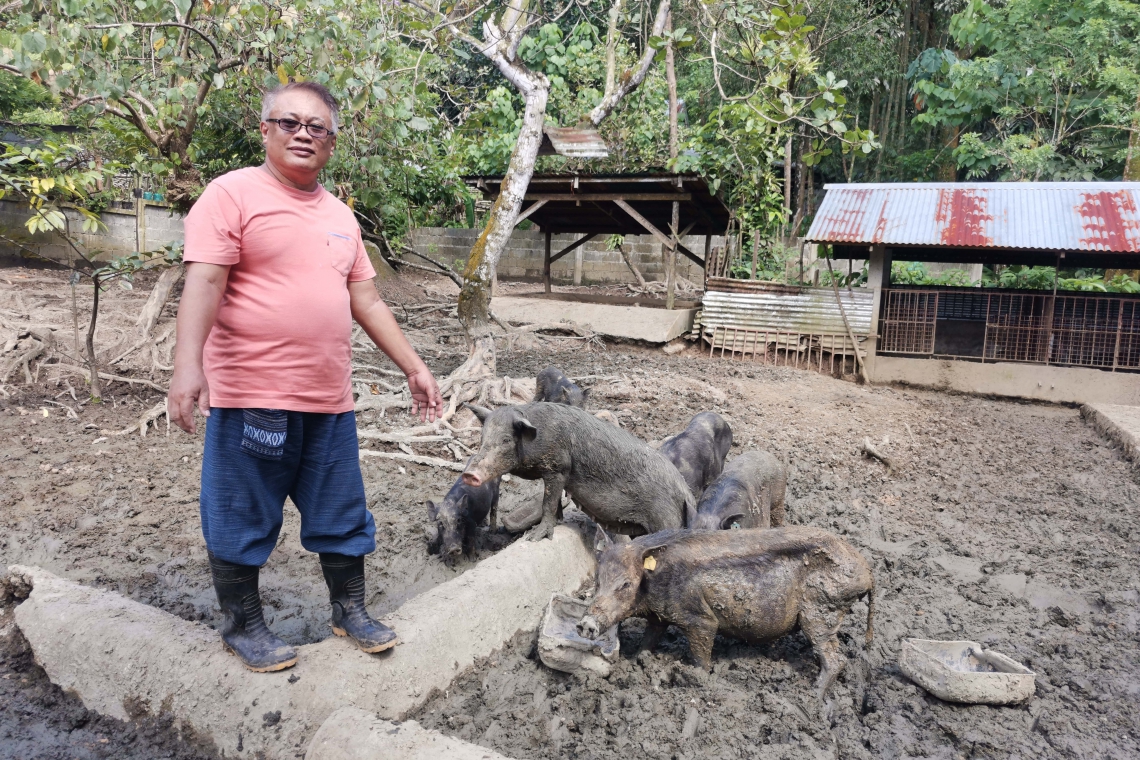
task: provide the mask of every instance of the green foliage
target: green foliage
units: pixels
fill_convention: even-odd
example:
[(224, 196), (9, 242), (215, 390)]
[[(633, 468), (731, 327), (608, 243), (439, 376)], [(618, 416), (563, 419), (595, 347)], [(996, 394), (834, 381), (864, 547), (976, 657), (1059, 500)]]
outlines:
[(961, 59), (950, 50), (926, 49), (912, 64), (908, 73), (919, 109), (915, 124), (958, 128), (963, 132), (953, 157), (969, 178), (1012, 180), (1087, 180), (1120, 173), (1140, 82), (1140, 5), (1124, 0), (1009, 0), (1001, 5), (972, 0), (952, 20), (948, 31), (958, 48), (973, 54)]
[(114, 166), (97, 167), (93, 161), (82, 160), (82, 148), (74, 144), (45, 141), (35, 147), (7, 145), (0, 157), (0, 199), (14, 199), (26, 203), (31, 213), (25, 225), (29, 233), (66, 231), (67, 223), (63, 208), (73, 208), (81, 215), (83, 232), (93, 232), (102, 225), (97, 214), (81, 205), (101, 180), (110, 180)]
[(0, 120), (10, 120), (19, 119), (23, 113), (52, 105), (54, 101), (50, 90), (30, 80), (17, 76), (5, 71), (0, 71)]
[(974, 285), (966, 271), (958, 269), (952, 269), (934, 274), (929, 273), (924, 263), (920, 262), (912, 262), (896, 261), (892, 263), (891, 284), (908, 285), (922, 285), (968, 287)]

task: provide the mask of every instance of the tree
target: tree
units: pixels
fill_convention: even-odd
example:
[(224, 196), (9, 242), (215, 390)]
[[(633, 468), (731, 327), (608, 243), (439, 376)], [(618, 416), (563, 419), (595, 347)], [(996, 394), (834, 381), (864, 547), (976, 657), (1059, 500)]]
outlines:
[(391, 6), (383, 4), (360, 5), (340, 0), (307, 0), (286, 4), (238, 0), (224, 4), (202, 0), (23, 0), (20, 13), (5, 21), (0, 32), (0, 68), (48, 86), (60, 99), (61, 107), (78, 118), (110, 117), (127, 125), (139, 136), (144, 152), (134, 163), (136, 171), (168, 177), (169, 200), (186, 204), (195, 197), (201, 185), (200, 166), (214, 156), (200, 152), (193, 139), (204, 117), (210, 119), (210, 94), (224, 88), (236, 93), (242, 105), (254, 114), (261, 91), (279, 81), (311, 77), (329, 86), (345, 102), (345, 118), (375, 106), (405, 128), (427, 130), (428, 124), (401, 101), (404, 96), (387, 82), (406, 71), (398, 42), (393, 42), (397, 25)]
[[(509, 241), (534, 170), (552, 84), (550, 76), (524, 62), (519, 50), (531, 31), (577, 7), (575, 3), (567, 3), (551, 16), (531, 8), (530, 0), (507, 0), (501, 9), (489, 3), (428, 6), (414, 0), (404, 1), (424, 15), (415, 23), (425, 44), (434, 47), (454, 39), (461, 41), (492, 62), (523, 99), (523, 113), (500, 192), (489, 213), (486, 226), (473, 247), (466, 264), (459, 302), (459, 316), (473, 349), (469, 360), (452, 375), (453, 380), (479, 379), (495, 374), (495, 358), (490, 307), (491, 285), (500, 258)], [(633, 65), (619, 73), (617, 64), (623, 17), (621, 0), (614, 0), (608, 15), (605, 89), (599, 101), (583, 116), (582, 123), (597, 126), (644, 81), (658, 50), (647, 44)], [(651, 35), (661, 38), (670, 7), (670, 0), (660, 0), (654, 18)], [(473, 30), (481, 26), (482, 39)]]
[(961, 55), (947, 49), (925, 49), (908, 71), (921, 112), (916, 123), (961, 130), (960, 142), (954, 153), (958, 166), (971, 178), (985, 177), (1007, 180), (1077, 180), (1122, 174), (1137, 117), (1137, 94), (1140, 90), (1140, 5), (1122, 0), (1012, 0), (998, 7), (979, 0), (971, 0), (950, 24), (950, 35)]
[[(171, 247), (155, 253), (137, 253), (103, 262), (97, 260), (100, 251), (86, 251), (69, 231), (64, 209), (71, 209), (80, 215), (83, 231), (92, 231), (101, 225), (98, 215), (80, 205), (103, 179), (110, 178), (116, 167), (110, 165), (96, 166), (77, 145), (44, 141), (35, 147), (8, 146), (0, 156), (0, 199), (11, 196), (25, 203), (30, 213), (25, 226), (30, 233), (42, 232), (55, 234), (68, 246), (70, 253), (65, 263), (73, 273), (73, 313), (76, 354), (80, 351), (74, 288), (80, 278), (86, 278), (92, 285), (91, 311), (85, 341), (87, 368), (92, 396), (97, 399), (101, 396), (99, 366), (94, 341), (99, 311), (99, 295), (115, 280), (129, 287), (134, 274), (155, 258), (162, 257), (170, 264), (180, 259), (180, 252)], [(35, 258), (39, 255), (7, 230), (2, 230), (0, 238)], [(37, 350), (43, 351), (51, 341), (50, 335), (43, 335)], [(13, 367), (9, 365), (0, 381), (4, 381)], [(22, 359), (25, 365), (29, 360), (26, 354)]]

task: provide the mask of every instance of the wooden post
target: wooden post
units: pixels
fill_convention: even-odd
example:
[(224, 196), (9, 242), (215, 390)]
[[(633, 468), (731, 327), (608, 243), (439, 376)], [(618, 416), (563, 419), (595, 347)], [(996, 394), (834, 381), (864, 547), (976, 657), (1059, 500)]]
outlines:
[(760, 232), (758, 227), (754, 232), (753, 239), (753, 248), (751, 266), (751, 280), (757, 280), (757, 262), (760, 240)]
[(546, 230), (545, 235), (544, 274), (543, 272), (544, 282), (544, 290), (547, 294), (551, 293), (551, 243), (552, 233)]
[(707, 291), (707, 284), (710, 273), (709, 271), (712, 234), (706, 234), (705, 238), (704, 253), (704, 286)]
[(677, 246), (679, 242), (679, 202), (673, 202), (672, 207), (671, 230), (672, 244), (668, 249), (666, 265), (666, 309), (671, 311), (674, 307), (675, 299)]

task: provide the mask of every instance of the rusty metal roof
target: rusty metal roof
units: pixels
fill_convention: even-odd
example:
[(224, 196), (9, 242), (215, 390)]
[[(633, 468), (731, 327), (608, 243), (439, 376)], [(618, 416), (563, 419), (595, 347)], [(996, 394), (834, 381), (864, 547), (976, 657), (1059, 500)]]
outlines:
[(591, 127), (555, 127), (545, 126), (543, 139), (538, 155), (560, 155), (572, 158), (607, 158), (609, 154), (608, 147), (598, 131)]
[(883, 244), (901, 246), (925, 246), (1123, 253), (1140, 253), (1140, 182), (1010, 182), (988, 183), (826, 184), (826, 194), (805, 240), (812, 242), (847, 244)]
[[(818, 335), (846, 335), (846, 329), (832, 288), (794, 286), (719, 278), (710, 278), (702, 302), (701, 328), (707, 332), (718, 326)], [(840, 297), (853, 333), (863, 337), (870, 333), (873, 293), (870, 289), (856, 288), (850, 291), (840, 288)]]

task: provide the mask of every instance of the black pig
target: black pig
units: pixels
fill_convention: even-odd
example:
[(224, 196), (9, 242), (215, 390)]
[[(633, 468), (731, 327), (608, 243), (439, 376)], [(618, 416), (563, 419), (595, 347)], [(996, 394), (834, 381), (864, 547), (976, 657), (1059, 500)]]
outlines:
[(777, 529), (718, 531), (670, 530), (638, 538), (626, 544), (614, 544), (604, 534), (599, 537), (605, 547), (599, 559), (596, 596), (578, 626), (580, 635), (592, 639), (624, 619), (635, 616), (648, 618), (645, 644), (651, 645), (669, 623), (680, 627), (688, 639), (692, 657), (701, 668), (710, 668), (714, 638), (718, 632), (752, 643), (775, 639), (800, 628), (812, 644), (822, 668), (816, 685), (822, 695), (845, 665), (836, 634), (853, 601), (868, 595), (867, 644), (873, 639), (873, 577), (867, 561), (856, 549), (833, 534), (814, 527), (797, 526)]
[(557, 403), (584, 409), (589, 391), (583, 389), (574, 383), (557, 367), (549, 366), (538, 373), (536, 377), (536, 390), (533, 402), (546, 402)]
[(489, 526), (495, 528), (500, 486), (500, 478), (495, 478), (478, 486), (467, 485), (460, 475), (439, 506), (431, 500), (426, 502), (430, 523), (427, 532), (429, 540), (429, 553), (438, 549), (445, 560), (451, 562), (457, 559), (461, 552), (470, 556), (472, 551), (476, 527), (489, 517)]
[(713, 412), (703, 412), (694, 416), (682, 432), (664, 440), (658, 449), (678, 469), (696, 499), (700, 499), (703, 492), (721, 473), (726, 456), (732, 444), (732, 432), (727, 422), (719, 415)]
[(565, 491), (583, 511), (608, 530), (634, 536), (683, 526), (685, 514), (695, 510), (695, 501), (679, 472), (658, 452), (634, 436), (575, 407), (542, 402), (489, 410), (467, 404), (483, 423), (480, 450), (468, 461), (463, 480), (473, 487), (508, 473), (527, 479), (543, 479), (544, 487), (542, 520), (527, 534), (531, 541), (549, 536), (559, 517), (561, 492)]
[(696, 519), (688, 526), (695, 529), (769, 528), (783, 526), (787, 475), (786, 466), (768, 452), (749, 451), (728, 462), (720, 476), (706, 490), (698, 503)]

